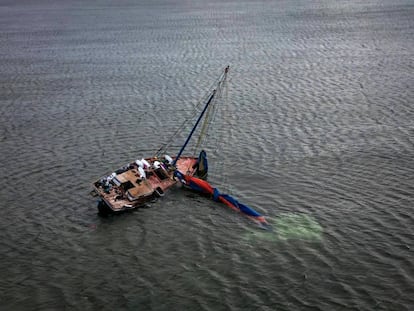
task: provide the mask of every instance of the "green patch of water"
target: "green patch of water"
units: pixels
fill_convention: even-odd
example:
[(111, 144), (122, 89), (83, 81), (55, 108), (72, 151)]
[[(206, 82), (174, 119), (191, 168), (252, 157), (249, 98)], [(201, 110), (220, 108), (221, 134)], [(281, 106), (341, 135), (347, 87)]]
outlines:
[(277, 217), (271, 219), (267, 218), (272, 227), (272, 231), (257, 231), (249, 232), (245, 235), (245, 239), (249, 241), (259, 240), (272, 241), (270, 242), (279, 241), (295, 240), (318, 241), (322, 239), (323, 228), (319, 224), (314, 218), (306, 214), (290, 213), (282, 213)]

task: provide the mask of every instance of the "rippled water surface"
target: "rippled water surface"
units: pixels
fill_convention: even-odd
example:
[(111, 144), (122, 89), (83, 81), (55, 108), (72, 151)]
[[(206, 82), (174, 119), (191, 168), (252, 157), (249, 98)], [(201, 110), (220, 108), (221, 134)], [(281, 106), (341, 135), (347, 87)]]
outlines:
[[(142, 1), (0, 1), (0, 236), (0, 310), (414, 310), (414, 276), (413, 251), (414, 159), (414, 6), (412, 1)], [(133, 159), (151, 155), (187, 117), (227, 63), (231, 66), (228, 86), (204, 147), (210, 156), (210, 182), (266, 215), (274, 230), (263, 231), (245, 217), (211, 201), (177, 188), (147, 208), (107, 219), (97, 215), (96, 198), (89, 195), (92, 181)], [(183, 137), (172, 143), (170, 154), (176, 153)]]

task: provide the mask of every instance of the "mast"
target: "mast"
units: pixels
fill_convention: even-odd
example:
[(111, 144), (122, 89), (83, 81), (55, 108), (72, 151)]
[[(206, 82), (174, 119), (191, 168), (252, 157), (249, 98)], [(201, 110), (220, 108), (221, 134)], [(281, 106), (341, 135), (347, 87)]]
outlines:
[[(199, 123), (201, 120), (209, 105), (212, 101), (216, 93), (216, 89), (214, 89), (207, 102), (203, 110), (200, 115), (191, 131), (184, 144), (180, 150), (172, 164), (174, 166), (175, 166), (182, 153), (190, 140)], [(227, 66), (224, 70), (223, 74), (220, 78), (218, 83), (218, 87), (220, 87), (220, 84), (224, 82), (226, 77), (229, 70), (229, 66)]]

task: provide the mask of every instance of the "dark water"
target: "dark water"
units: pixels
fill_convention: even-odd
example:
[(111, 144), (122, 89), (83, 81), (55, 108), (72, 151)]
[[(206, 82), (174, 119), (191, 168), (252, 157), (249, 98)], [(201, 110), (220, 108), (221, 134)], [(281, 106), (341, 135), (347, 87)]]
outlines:
[[(0, 310), (414, 310), (413, 234), (414, 178), (414, 5), (412, 1), (139, 1), (0, 1), (0, 207)], [(178, 127), (227, 63), (231, 66), (230, 80), (215, 125), (205, 146), (210, 158), (210, 182), (266, 215), (273, 226), (273, 232), (262, 231), (247, 219), (211, 201), (177, 189), (146, 209), (117, 217), (101, 218), (96, 214), (96, 198), (89, 195), (91, 181), (137, 157), (150, 155)]]

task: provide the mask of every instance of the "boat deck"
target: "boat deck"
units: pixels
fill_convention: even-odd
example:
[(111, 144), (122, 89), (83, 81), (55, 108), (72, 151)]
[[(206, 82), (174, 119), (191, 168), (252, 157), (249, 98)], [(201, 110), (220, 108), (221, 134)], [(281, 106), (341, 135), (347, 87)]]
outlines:
[[(141, 178), (136, 163), (131, 163), (128, 169), (121, 173), (114, 176), (118, 183), (111, 182), (111, 186), (109, 190), (104, 187), (99, 181), (95, 183), (95, 189), (104, 202), (109, 206), (111, 210), (115, 212), (135, 208), (156, 197), (161, 195), (169, 188), (178, 182), (174, 178), (174, 169), (162, 168), (154, 169), (152, 165), (158, 159), (154, 158), (150, 158), (146, 159), (151, 165), (151, 167), (145, 169), (146, 178)], [(196, 169), (194, 167), (197, 162), (197, 158), (189, 157), (181, 157), (176, 164), (176, 169), (182, 173), (188, 175), (194, 175)]]

